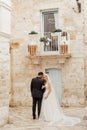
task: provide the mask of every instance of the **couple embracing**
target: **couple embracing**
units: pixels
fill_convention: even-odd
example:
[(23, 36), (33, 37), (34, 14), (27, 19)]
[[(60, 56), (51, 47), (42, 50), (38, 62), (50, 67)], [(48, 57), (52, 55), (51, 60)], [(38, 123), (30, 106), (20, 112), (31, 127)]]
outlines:
[(36, 119), (36, 105), (38, 105), (38, 119), (40, 115), (42, 101), (44, 92), (45, 92), (45, 88), (42, 87), (45, 85), (45, 80), (43, 79), (44, 75), (43, 72), (39, 72), (36, 78), (33, 78), (31, 82), (31, 93), (33, 100), (32, 107), (32, 111), (33, 119)]
[(79, 118), (75, 117), (65, 116), (61, 110), (61, 108), (58, 101), (56, 97), (55, 90), (54, 92), (53, 86), (50, 79), (48, 75), (43, 73), (44, 72), (39, 72), (37, 76), (38, 77), (33, 78), (31, 82), (31, 86), (29, 87), (31, 87), (32, 103), (32, 113), (33, 119), (36, 119), (36, 104), (38, 107), (37, 111), (38, 113), (38, 118), (44, 121), (50, 122), (51, 125), (74, 125), (82, 121)]

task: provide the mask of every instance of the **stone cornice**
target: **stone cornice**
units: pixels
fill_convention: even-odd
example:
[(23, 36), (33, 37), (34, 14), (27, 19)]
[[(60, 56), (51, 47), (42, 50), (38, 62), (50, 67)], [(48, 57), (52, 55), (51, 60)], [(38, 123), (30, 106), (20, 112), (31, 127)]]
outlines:
[(56, 55), (52, 55), (38, 56), (28, 56), (28, 57), (31, 61), (33, 64), (38, 64), (36, 65), (41, 64), (42, 61), (47, 59), (48, 60), (49, 58), (49, 63), (51, 61), (52, 63), (52, 60), (57, 60), (59, 64), (64, 64), (65, 63), (67, 59), (71, 58), (71, 54), (60, 54)]

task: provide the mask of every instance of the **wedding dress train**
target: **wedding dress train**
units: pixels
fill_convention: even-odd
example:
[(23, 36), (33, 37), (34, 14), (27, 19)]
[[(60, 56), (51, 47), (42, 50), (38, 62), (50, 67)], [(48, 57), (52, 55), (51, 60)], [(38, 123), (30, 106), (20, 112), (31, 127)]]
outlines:
[(58, 125), (56, 126), (62, 125), (66, 125), (71, 126), (76, 124), (82, 121), (80, 119), (76, 117), (72, 117), (64, 115), (58, 102), (54, 91), (52, 87), (52, 90), (47, 99), (45, 99), (45, 95), (47, 94), (48, 90), (48, 86), (46, 83), (46, 92), (44, 93), (44, 97), (43, 98), (41, 110), (40, 119), (45, 121), (49, 123), (48, 124), (53, 126), (54, 125)]

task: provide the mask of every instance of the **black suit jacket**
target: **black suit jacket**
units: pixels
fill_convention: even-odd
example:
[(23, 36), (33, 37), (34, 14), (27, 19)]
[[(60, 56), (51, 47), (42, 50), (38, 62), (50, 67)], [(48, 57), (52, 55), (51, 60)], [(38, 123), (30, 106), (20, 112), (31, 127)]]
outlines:
[(45, 83), (46, 82), (39, 77), (35, 77), (37, 78), (33, 78), (31, 82), (31, 86), (29, 87), (31, 87), (31, 91), (32, 97), (36, 97), (40, 98), (43, 97), (43, 93), (45, 92), (45, 89), (42, 89), (42, 87)]

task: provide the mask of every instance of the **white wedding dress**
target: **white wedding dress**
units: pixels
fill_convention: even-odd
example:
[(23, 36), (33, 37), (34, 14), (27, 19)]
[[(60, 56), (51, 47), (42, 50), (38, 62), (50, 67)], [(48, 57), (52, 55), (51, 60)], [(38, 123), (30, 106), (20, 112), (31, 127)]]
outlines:
[(44, 98), (48, 91), (48, 86), (46, 83), (46, 90), (44, 94), (44, 97), (43, 97), (41, 110), (40, 119), (44, 121), (48, 122), (48, 124), (53, 126), (54, 125), (58, 126), (62, 125), (66, 125), (71, 126), (76, 124), (82, 121), (80, 119), (76, 117), (72, 117), (64, 115), (57, 100), (55, 93), (53, 88), (51, 88), (51, 92), (46, 100), (45, 98)]

